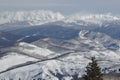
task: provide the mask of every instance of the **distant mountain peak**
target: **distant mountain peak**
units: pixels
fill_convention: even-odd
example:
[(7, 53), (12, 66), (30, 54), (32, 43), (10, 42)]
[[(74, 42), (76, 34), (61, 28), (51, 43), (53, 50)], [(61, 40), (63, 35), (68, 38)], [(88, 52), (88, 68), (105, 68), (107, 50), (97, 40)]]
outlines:
[(45, 10), (34, 10), (32, 11), (25, 11), (11, 12), (4, 12), (0, 13), (0, 24), (10, 23), (23, 22), (27, 22), (31, 25), (40, 25), (45, 23), (52, 22), (60, 20), (64, 18), (64, 16), (58, 12), (54, 12)]
[(115, 23), (119, 24), (120, 20), (120, 16), (115, 16), (111, 14), (73, 14), (75, 15), (71, 15), (66, 18), (65, 18), (64, 22), (67, 23), (74, 23), (80, 25), (88, 26), (89, 25), (94, 25), (92, 24), (96, 25), (100, 25), (99, 26), (110, 24), (111, 22), (117, 24)]

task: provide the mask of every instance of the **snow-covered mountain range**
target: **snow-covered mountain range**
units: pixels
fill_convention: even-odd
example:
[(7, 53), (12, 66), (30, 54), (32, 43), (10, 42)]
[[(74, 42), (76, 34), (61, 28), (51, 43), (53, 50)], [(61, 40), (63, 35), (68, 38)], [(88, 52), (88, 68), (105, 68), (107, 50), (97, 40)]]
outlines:
[(34, 11), (25, 11), (11, 12), (6, 12), (0, 13), (0, 24), (11, 23), (22, 22), (26, 22), (30, 24), (31, 25), (40, 25), (45, 23), (52, 22), (63, 19), (64, 17), (64, 16), (57, 12), (55, 13), (51, 11), (39, 10), (38, 11), (36, 10)]
[(120, 16), (114, 16), (110, 14), (84, 14), (66, 15), (68, 16), (63, 15), (58, 12), (40, 10), (38, 11), (30, 11), (8, 12), (4, 12), (0, 13), (0, 65), (2, 65), (0, 68), (0, 79), (7, 80), (68, 80), (73, 79), (77, 77), (81, 77), (84, 73), (86, 65), (90, 62), (90, 57), (94, 56), (97, 58), (98, 62), (102, 69), (103, 70), (107, 69), (107, 71), (102, 71), (105, 72), (113, 72), (111, 71), (115, 69), (110, 69), (111, 67), (116, 65), (120, 65)]
[(61, 13), (57, 12), (48, 11), (44, 10), (35, 10), (33, 11), (26, 11), (10, 12), (1, 12), (0, 15), (0, 24), (15, 25), (25, 25), (23, 26), (28, 25), (40, 25), (53, 22), (57, 22), (55, 23), (58, 24), (63, 23), (68, 25), (69, 23), (69, 26), (73, 24), (84, 26), (91, 25), (96, 25), (103, 26), (101, 25), (109, 26), (109, 24), (119, 24), (120, 26), (119, 21), (120, 23), (120, 16), (116, 16), (109, 13), (107, 14), (85, 14), (81, 13), (72, 15), (65, 16), (67, 15), (62, 15)]

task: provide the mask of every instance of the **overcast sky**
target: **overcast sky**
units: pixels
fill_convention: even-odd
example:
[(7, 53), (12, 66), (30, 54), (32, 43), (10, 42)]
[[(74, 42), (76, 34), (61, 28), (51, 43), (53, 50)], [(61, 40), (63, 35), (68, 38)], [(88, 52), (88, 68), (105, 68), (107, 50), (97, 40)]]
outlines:
[(49, 10), (58, 11), (64, 14), (71, 14), (79, 12), (83, 12), (96, 13), (108, 13), (119, 14), (120, 12), (120, 0), (0, 0), (0, 11), (14, 11), (29, 10)]

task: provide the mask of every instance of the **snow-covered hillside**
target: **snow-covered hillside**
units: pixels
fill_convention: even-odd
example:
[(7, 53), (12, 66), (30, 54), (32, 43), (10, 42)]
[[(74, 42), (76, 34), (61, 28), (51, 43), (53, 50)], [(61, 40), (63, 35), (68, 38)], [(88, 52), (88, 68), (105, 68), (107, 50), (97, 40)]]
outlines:
[[(105, 42), (111, 40), (112, 42), (117, 41), (110, 37), (104, 34), (100, 33), (91, 32), (87, 31), (81, 31), (78, 37), (74, 39), (66, 40), (53, 39), (47, 38), (41, 39), (37, 41), (32, 43), (33, 44), (23, 43), (23, 42), (18, 44), (10, 49), (11, 50), (16, 52), (17, 56), (10, 54), (4, 57), (3, 56), (3, 60), (0, 60), (2, 65), (6, 66), (2, 63), (2, 61), (6, 61), (6, 64), (9, 64), (9, 67), (5, 68), (2, 67), (0, 73), (0, 79), (5, 79), (5, 80), (9, 79), (13, 79), (32, 80), (42, 79), (49, 80), (59, 80), (59, 79), (63, 80), (67, 80), (72, 79), (79, 76), (80, 78), (84, 73), (85, 67), (90, 61), (90, 57), (95, 56), (98, 60), (99, 64), (101, 67), (103, 69), (107, 67), (108, 68), (114, 65), (119, 64), (120, 64), (120, 58), (119, 49), (115, 50), (110, 50), (105, 47), (103, 42), (107, 43), (105, 44), (109, 44), (109, 43)], [(103, 39), (99, 39), (101, 38), (100, 36), (107, 36), (103, 41)], [(119, 40), (118, 42), (114, 42), (117, 44), (119, 44)], [(8, 57), (11, 56), (15, 58), (9, 59), (12, 57)], [(17, 58), (15, 61), (12, 59)], [(95, 34), (98, 35), (98, 36), (93, 35)], [(17, 55), (22, 55), (20, 57)], [(22, 58), (23, 55), (24, 57), (26, 58)], [(37, 53), (37, 57), (35, 56)], [(13, 60), (12, 62), (11, 64), (11, 60)], [(89, 35), (86, 34), (89, 33)], [(38, 48), (41, 47), (43, 48)]]
[[(90, 57), (94, 56), (98, 59), (99, 63), (99, 64), (103, 69), (107, 67), (109, 68), (110, 67), (117, 64), (120, 64), (120, 58), (119, 51), (120, 53), (119, 46), (120, 42), (117, 40), (116, 40), (105, 34), (97, 32), (83, 30), (79, 32), (79, 36), (76, 38), (68, 40), (63, 40), (47, 38), (41, 39), (32, 43), (32, 44), (25, 43), (23, 42), (15, 45), (17, 46), (10, 48), (10, 51), (16, 52), (16, 54), (22, 55), (30, 57), (27, 61), (19, 60), (18, 60), (20, 57), (15, 60), (19, 62), (17, 63), (10, 63), (11, 62), (12, 58), (9, 62), (8, 60), (9, 67), (5, 68), (1, 68), (1, 79), (11, 79), (9, 78), (18, 79), (28, 80), (37, 79), (48, 79), (52, 80), (65, 79), (65, 80), (74, 78), (76, 76), (82, 76), (84, 72), (85, 67), (90, 60)], [(8, 58), (10, 58), (12, 57), (8, 57), (13, 55), (12, 54), (10, 54), (5, 57), (3, 57), (6, 61), (7, 63)], [(111, 44), (113, 44), (114, 42), (114, 45), (108, 46)], [(31, 58), (34, 58), (32, 61)], [(117, 48), (115, 47), (118, 46)], [(41, 48), (38, 47), (43, 47)], [(10, 75), (8, 76), (5, 75)], [(24, 76), (23, 74), (24, 72)], [(13, 76), (14, 74), (14, 78)]]
[(27, 55), (31, 55), (32, 56), (33, 54), (33, 57), (37, 56), (41, 57), (39, 56), (44, 57), (55, 53), (49, 50), (44, 48), (45, 49), (41, 48), (37, 47), (37, 46), (26, 43), (22, 42), (18, 44), (16, 49), (20, 51), (21, 52), (22, 52)]
[(0, 69), (0, 71), (6, 70), (7, 69), (11, 67), (16, 65), (25, 63), (29, 61), (37, 61), (37, 59), (23, 55), (19, 54), (15, 52), (6, 53), (9, 54), (5, 56), (0, 59), (0, 65), (2, 65)]
[(0, 69), (0, 71), (2, 71), (14, 66), (25, 63), (31, 61), (38, 61), (40, 59), (47, 59), (47, 56), (55, 53), (47, 49), (38, 47), (34, 45), (23, 42), (21, 42), (17, 44), (16, 45), (15, 47), (11, 47), (3, 49), (3, 51), (9, 51), (5, 53), (7, 54), (3, 56), (0, 60), (0, 64), (3, 65)]
[(98, 62), (102, 69), (102, 70), (110, 68), (113, 66), (120, 65), (120, 16), (115, 16), (111, 14), (82, 14), (68, 15), (66, 16), (56, 12), (41, 10), (35, 11), (28, 11), (8, 12), (4, 12), (0, 13), (0, 31), (0, 45), (0, 66), (1, 64), (0, 71), (0, 80), (68, 80), (73, 79), (77, 77), (81, 77), (84, 74), (86, 65), (90, 62), (90, 58), (93, 56), (97, 57)]

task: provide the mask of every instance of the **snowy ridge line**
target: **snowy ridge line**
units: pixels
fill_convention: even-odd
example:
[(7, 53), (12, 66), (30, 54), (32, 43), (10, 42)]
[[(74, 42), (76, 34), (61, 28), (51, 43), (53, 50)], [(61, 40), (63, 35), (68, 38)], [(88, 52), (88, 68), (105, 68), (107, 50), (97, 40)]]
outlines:
[(42, 62), (50, 60), (59, 58), (63, 56), (68, 55), (72, 53), (74, 53), (74, 51), (70, 52), (68, 52), (54, 57), (52, 58), (44, 59), (36, 61), (31, 61), (21, 64), (13, 66), (5, 70), (0, 72), (0, 74), (13, 70), (17, 68), (19, 68), (27, 66), (41, 62)]

